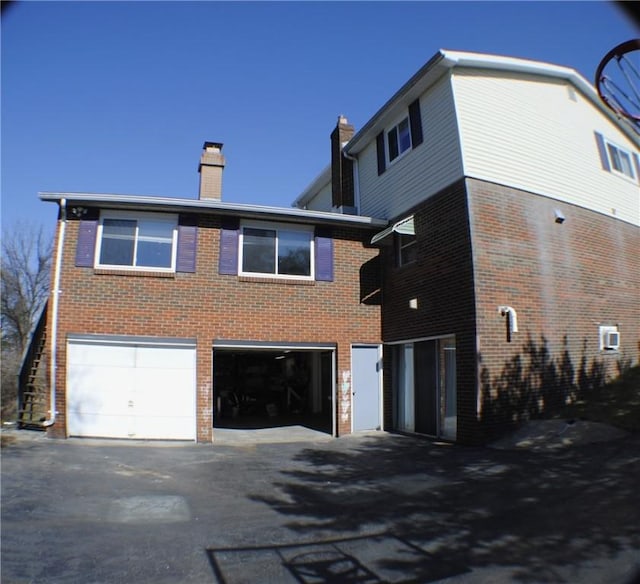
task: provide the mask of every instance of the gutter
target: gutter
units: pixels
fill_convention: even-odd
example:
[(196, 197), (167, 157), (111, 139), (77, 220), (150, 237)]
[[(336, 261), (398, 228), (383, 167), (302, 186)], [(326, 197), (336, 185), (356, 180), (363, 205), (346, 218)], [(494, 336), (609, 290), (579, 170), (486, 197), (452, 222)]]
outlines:
[(388, 221), (369, 217), (354, 215), (347, 215), (331, 212), (314, 211), (295, 208), (273, 207), (248, 204), (227, 203), (220, 201), (209, 201), (149, 196), (139, 196), (108, 194), (74, 193), (56, 193), (40, 192), (39, 197), (41, 201), (61, 203), (63, 199), (70, 204), (99, 205), (104, 208), (119, 209), (155, 210), (165, 212), (195, 212), (231, 216), (242, 216), (252, 218), (300, 223), (313, 223), (352, 227), (362, 229), (372, 229), (381, 228), (387, 225)]
[(41, 424), (46, 428), (53, 426), (56, 420), (56, 385), (57, 363), (57, 333), (58, 321), (59, 291), (62, 262), (62, 256), (66, 224), (66, 198), (60, 198), (60, 206), (61, 222), (57, 245), (52, 293), (51, 345), (50, 380), (50, 417)]

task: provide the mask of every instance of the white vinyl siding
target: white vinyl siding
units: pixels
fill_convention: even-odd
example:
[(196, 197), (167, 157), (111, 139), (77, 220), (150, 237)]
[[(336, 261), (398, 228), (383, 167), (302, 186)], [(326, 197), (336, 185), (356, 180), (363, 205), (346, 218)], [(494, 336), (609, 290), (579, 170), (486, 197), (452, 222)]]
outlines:
[[(400, 216), (415, 205), (462, 177), (462, 166), (451, 86), (448, 77), (444, 77), (419, 98), (424, 142), (397, 159), (379, 177), (377, 169), (377, 159), (376, 140), (372, 140), (358, 156), (359, 182), (362, 199), (359, 211), (362, 215), (389, 219)], [(403, 109), (397, 108), (395, 122), (402, 115)], [(407, 111), (408, 103), (402, 107)], [(385, 132), (389, 130), (390, 126), (385, 128)]]
[(594, 131), (631, 152), (637, 152), (632, 143), (610, 120), (579, 91), (563, 80), (543, 79), (520, 74), (493, 72), (489, 76), (486, 72), (456, 69), (453, 81), (463, 155), (465, 175), (547, 196), (612, 216), (634, 224), (640, 224), (640, 190), (637, 182), (603, 169), (600, 160)]
[(305, 208), (309, 210), (325, 212), (332, 212), (332, 189), (331, 182), (329, 182), (321, 188), (314, 196), (311, 200), (306, 203)]

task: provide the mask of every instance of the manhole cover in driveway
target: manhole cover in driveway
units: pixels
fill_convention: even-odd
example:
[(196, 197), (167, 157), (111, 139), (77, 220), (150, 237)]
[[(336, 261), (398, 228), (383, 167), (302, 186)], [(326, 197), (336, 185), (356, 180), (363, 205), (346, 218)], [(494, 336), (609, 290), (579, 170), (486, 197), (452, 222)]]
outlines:
[(134, 497), (121, 498), (113, 501), (110, 508), (108, 520), (117, 523), (170, 523), (186, 521), (190, 520), (190, 513), (188, 505), (184, 497), (178, 496), (132, 496)]

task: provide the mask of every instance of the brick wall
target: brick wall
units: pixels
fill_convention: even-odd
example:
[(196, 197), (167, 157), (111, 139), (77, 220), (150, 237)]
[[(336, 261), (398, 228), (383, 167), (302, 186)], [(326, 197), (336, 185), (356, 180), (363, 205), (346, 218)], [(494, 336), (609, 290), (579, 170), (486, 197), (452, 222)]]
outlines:
[[(200, 217), (196, 272), (154, 276), (80, 268), (73, 266), (79, 221), (68, 220), (65, 240), (58, 327), (57, 409), (58, 421), (52, 430), (54, 436), (66, 436), (64, 387), (66, 375), (66, 336), (73, 333), (130, 335), (193, 338), (197, 339), (197, 365), (198, 441), (210, 441), (212, 436), (212, 340), (217, 339), (304, 343), (335, 343), (337, 347), (337, 373), (350, 370), (350, 343), (380, 343), (380, 307), (374, 303), (361, 302), (360, 267), (376, 257), (379, 251), (362, 245), (372, 235), (348, 228), (333, 229), (335, 278), (333, 282), (285, 282), (266, 279), (218, 275), (220, 224), (216, 217)], [(350, 416), (345, 423), (338, 412), (339, 434), (350, 432)]]
[[(455, 334), (458, 414), (458, 441), (473, 442), (476, 429), (476, 397), (474, 304), (470, 238), (464, 181), (459, 181), (413, 209), (418, 260), (414, 263), (396, 268), (392, 245), (384, 248), (383, 303), (382, 327), (384, 343)], [(385, 428), (393, 427), (393, 410), (391, 348), (385, 345)], [(417, 298), (418, 309), (409, 308), (409, 300)]]
[[(497, 185), (469, 179), (468, 186), (473, 245), (479, 352), (478, 363), (480, 381), (479, 416), (484, 437), (489, 438), (509, 424), (557, 410), (564, 403), (600, 386), (604, 380), (619, 373), (623, 368), (639, 361), (640, 307), (638, 295), (640, 288), (640, 229), (611, 217), (541, 196)], [(621, 350), (617, 352), (599, 351), (599, 324), (620, 326)], [(511, 305), (517, 313), (519, 331), (507, 340), (506, 319), (498, 314), (499, 305)], [(556, 209), (565, 216), (563, 224), (555, 222)]]
[[(463, 443), (483, 443), (521, 421), (557, 411), (564, 403), (599, 388), (603, 382), (639, 360), (640, 306), (637, 295), (640, 288), (640, 229), (629, 224), (579, 207), (537, 195), (471, 179), (453, 184), (414, 209), (419, 261), (397, 269), (392, 246), (385, 247), (383, 254), (384, 271), (382, 328), (384, 343), (456, 335), (458, 440)], [(385, 345), (385, 428), (393, 426), (393, 379), (391, 347)], [(618, 325), (621, 336), (620, 352), (599, 350), (599, 325)], [(498, 306), (511, 306), (516, 310), (519, 331), (507, 338), (507, 319), (498, 313)], [(556, 210), (566, 217), (563, 223), (556, 222)], [(417, 298), (418, 309), (408, 307), (411, 298)]]

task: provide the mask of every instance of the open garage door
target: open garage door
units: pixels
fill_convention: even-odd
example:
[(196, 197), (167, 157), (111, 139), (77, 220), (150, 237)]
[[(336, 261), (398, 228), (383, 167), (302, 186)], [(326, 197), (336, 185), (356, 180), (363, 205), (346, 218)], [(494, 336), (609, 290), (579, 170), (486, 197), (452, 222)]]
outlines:
[(68, 435), (73, 436), (146, 439), (196, 440), (196, 419), (195, 378), (196, 356), (195, 343), (172, 340), (143, 340), (124, 337), (103, 338), (72, 338), (67, 341), (67, 413)]
[(253, 345), (249, 343), (235, 342), (214, 345), (213, 359), (214, 381), (214, 426), (220, 428), (236, 428), (253, 429), (298, 425), (335, 435), (334, 414), (334, 346), (282, 345)]

